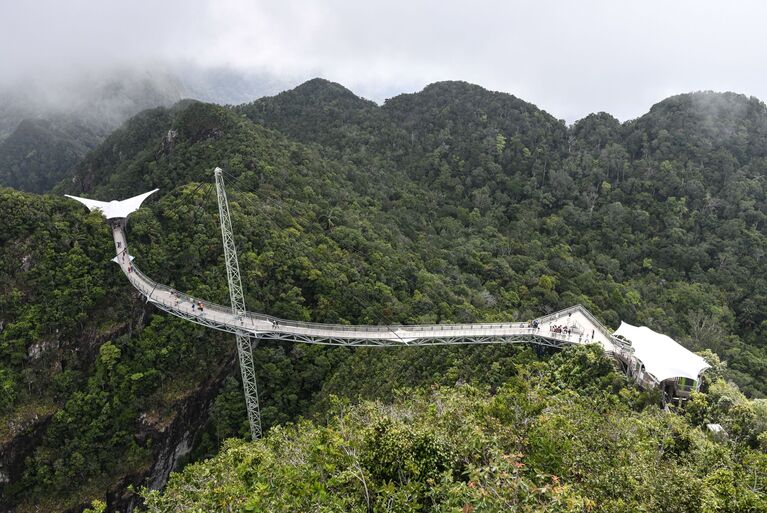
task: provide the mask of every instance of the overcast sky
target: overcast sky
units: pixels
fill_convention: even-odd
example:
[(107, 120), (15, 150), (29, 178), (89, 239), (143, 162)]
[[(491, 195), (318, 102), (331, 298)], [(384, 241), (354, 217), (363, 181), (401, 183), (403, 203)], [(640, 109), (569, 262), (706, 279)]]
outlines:
[(437, 80), (466, 80), (494, 90), (509, 92), (571, 122), (592, 112), (607, 111), (624, 121), (642, 114), (654, 103), (672, 94), (697, 90), (729, 90), (767, 99), (765, 26), (767, 3), (755, 1), (569, 1), (447, 1), (389, 0), (378, 2), (359, 0), (304, 1), (208, 0), (66, 0), (0, 0), (0, 82), (31, 75), (44, 80), (77, 72), (127, 64), (224, 66), (276, 76), (290, 84), (317, 75), (339, 82), (361, 95), (379, 102), (400, 92), (414, 92)]

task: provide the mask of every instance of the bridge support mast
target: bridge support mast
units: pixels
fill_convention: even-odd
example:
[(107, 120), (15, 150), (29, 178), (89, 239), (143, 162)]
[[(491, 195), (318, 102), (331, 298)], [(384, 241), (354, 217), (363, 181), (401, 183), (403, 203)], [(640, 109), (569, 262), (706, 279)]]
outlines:
[[(222, 237), (232, 312), (237, 316), (241, 317), (245, 315), (245, 307), (237, 254), (234, 242), (228, 203), (223, 181), (222, 170), (217, 167), (214, 172)], [(237, 348), (251, 435), (254, 440), (259, 439), (262, 434), (259, 403), (253, 356), (253, 349), (250, 337), (245, 332), (236, 334)]]

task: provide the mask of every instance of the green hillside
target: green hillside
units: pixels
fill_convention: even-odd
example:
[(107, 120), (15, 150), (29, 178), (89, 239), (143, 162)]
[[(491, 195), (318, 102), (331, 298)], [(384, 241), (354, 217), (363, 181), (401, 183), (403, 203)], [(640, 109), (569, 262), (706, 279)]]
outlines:
[(0, 141), (0, 184), (20, 190), (42, 193), (48, 191), (71, 172), (81, 159), (101, 141), (102, 137), (100, 131), (84, 123), (64, 116), (60, 116), (53, 119), (24, 119), (8, 137)]
[[(223, 471), (243, 457), (262, 472), (290, 473), (281, 452), (293, 445), (309, 478), (285, 474), (286, 483), (319, 484), (296, 494), (295, 510), (332, 496), (338, 511), (363, 505), (354, 471), (370, 479), (375, 501), (393, 490), (429, 510), (452, 510), (508, 478), (497, 465), (524, 464), (517, 499), (531, 508), (590, 507), (600, 511), (723, 511), (728, 502), (758, 511), (765, 484), (763, 402), (746, 400), (735, 387), (715, 380), (720, 375), (756, 400), (767, 394), (767, 309), (764, 144), (765, 107), (760, 101), (733, 94), (696, 93), (664, 100), (643, 117), (624, 124), (601, 112), (568, 127), (537, 107), (512, 96), (461, 82), (443, 82), (376, 106), (336, 84), (317, 79), (277, 96), (231, 109), (192, 101), (142, 112), (108, 136), (49, 197), (0, 189), (0, 275), (0, 472), (0, 502), (22, 511), (65, 511), (97, 498), (107, 498), (111, 509), (126, 509), (138, 500), (128, 485), (162, 485), (172, 467), (216, 454), (226, 438), (246, 435), (247, 427), (231, 337), (192, 326), (147, 306), (110, 261), (113, 249), (105, 222), (60, 194), (70, 193), (102, 199), (123, 198), (158, 187), (162, 190), (128, 221), (132, 252), (145, 274), (195, 296), (226, 304), (228, 298), (211, 174), (216, 165), (225, 169), (248, 309), (292, 319), (370, 324), (524, 320), (581, 302), (614, 329), (623, 320), (665, 332), (694, 350), (711, 350), (727, 363), (712, 374), (711, 387), (680, 417), (662, 413), (653, 398), (639, 393), (596, 355), (569, 351), (555, 355), (522, 347), (415, 348), (398, 351), (261, 343), (255, 354), (265, 428), (279, 426), (263, 445), (228, 444), (219, 458), (174, 480), (166, 497), (149, 500), (156, 509), (216, 498), (183, 496), (183, 480)], [(631, 429), (641, 447), (631, 489), (617, 487), (608, 467), (571, 466), (597, 439)], [(292, 489), (259, 490), (263, 483), (244, 474), (222, 476), (226, 490), (243, 490), (241, 507), (264, 508), (260, 500), (284, 501)], [(369, 459), (380, 450), (414, 451), (410, 469), (376, 468), (372, 459), (356, 470), (347, 449)], [(558, 460), (537, 443), (557, 447), (582, 424), (561, 418), (571, 406), (594, 431)], [(665, 478), (665, 487), (688, 479), (694, 485), (687, 502), (660, 503), (653, 486)], [(444, 422), (485, 435), (458, 441), (448, 424), (431, 426), (438, 395), (451, 404)], [(375, 441), (365, 429), (365, 415), (374, 415), (399, 435)], [(725, 445), (709, 441), (701, 426), (720, 421), (733, 437)], [(324, 465), (347, 469), (347, 481), (327, 485)], [(525, 430), (509, 404), (528, 394)], [(376, 401), (340, 410), (335, 398)], [(633, 457), (626, 452), (615, 473), (627, 473)], [(412, 402), (397, 395), (400, 387), (415, 387)], [(315, 443), (331, 448), (327, 461), (316, 454)], [(748, 472), (762, 480), (746, 486), (740, 478)], [(429, 498), (424, 490), (433, 485), (441, 495)], [(487, 502), (491, 509), (519, 502)], [(651, 475), (658, 457), (664, 473)], [(470, 417), (457, 416), (475, 402)], [(524, 439), (505, 440), (507, 430)]]
[[(274, 429), (257, 444), (232, 440), (211, 460), (191, 465), (173, 477), (164, 492), (145, 492), (148, 512), (185, 511), (422, 511), (619, 512), (642, 511), (685, 512), (767, 511), (765, 433), (758, 436), (762, 448), (748, 449), (747, 438), (764, 427), (767, 403), (750, 404), (721, 381), (712, 385), (706, 394), (697, 394), (683, 416), (671, 415), (643, 402), (636, 392), (626, 389), (598, 348), (571, 348), (545, 362), (517, 366), (517, 374), (492, 394), (469, 386), (408, 390), (389, 403), (336, 404), (326, 423), (304, 422)], [(703, 418), (721, 420), (734, 436), (730, 443), (717, 442), (695, 427)]]

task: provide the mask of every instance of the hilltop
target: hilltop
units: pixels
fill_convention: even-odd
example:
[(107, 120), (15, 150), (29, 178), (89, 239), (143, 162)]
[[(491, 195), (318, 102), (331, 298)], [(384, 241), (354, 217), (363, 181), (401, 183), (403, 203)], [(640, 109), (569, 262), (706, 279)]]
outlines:
[[(492, 394), (505, 387), (530, 386), (545, 397), (476, 421), (516, 426), (507, 416), (525, 410), (533, 429), (552, 429), (542, 411), (575, 393), (607, 415), (616, 414), (614, 425), (585, 416), (609, 432), (624, 423), (651, 424), (661, 430), (639, 441), (653, 446), (669, 424), (674, 444), (652, 456), (674, 452), (664, 468), (680, 481), (690, 471), (698, 487), (735, 486), (749, 465), (741, 455), (759, 456), (762, 406), (718, 378), (734, 382), (752, 399), (767, 395), (767, 236), (763, 146), (764, 104), (735, 94), (694, 93), (664, 100), (639, 119), (622, 124), (606, 113), (594, 114), (569, 127), (530, 102), (462, 82), (442, 82), (377, 106), (338, 84), (317, 79), (284, 93), (232, 108), (187, 100), (134, 115), (77, 162), (49, 196), (0, 189), (0, 327), (0, 375), (4, 487), (1, 500), (27, 510), (65, 511), (107, 494), (112, 508), (136, 504), (128, 484), (162, 486), (172, 468), (216, 454), (226, 438), (245, 435), (247, 428), (230, 337), (185, 324), (146, 305), (112, 267), (108, 229), (98, 216), (59, 196), (63, 192), (103, 199), (128, 197), (158, 187), (162, 190), (128, 222), (133, 252), (147, 274), (194, 295), (225, 304), (227, 295), (215, 204), (209, 188), (214, 166), (225, 168), (248, 307), (286, 318), (339, 323), (410, 323), (526, 320), (580, 302), (612, 328), (622, 319), (667, 333), (692, 349), (722, 359), (697, 405), (682, 422), (659, 412), (652, 398), (624, 382), (595, 356), (578, 353), (549, 354), (518, 347), (426, 348), (397, 352), (262, 344), (255, 350), (264, 424), (269, 429), (306, 417), (314, 420), (304, 428), (275, 428), (270, 447), (280, 448), (280, 437), (313, 442), (329, 418), (328, 437), (337, 434), (338, 400), (396, 402), (397, 388), (472, 385), (492, 409)], [(700, 462), (726, 448), (708, 441), (700, 429), (709, 421), (721, 421), (735, 438), (723, 473), (713, 474)], [(392, 420), (411, 450), (419, 440), (447, 436), (445, 429), (407, 431)], [(550, 475), (565, 474), (557, 462), (542, 456), (524, 464)], [(453, 445), (439, 460), (453, 470), (461, 454), (476, 455), (475, 449)], [(577, 474), (567, 474), (574, 500), (594, 499)], [(57, 137), (55, 125), (26, 123), (30, 137)], [(647, 495), (634, 505), (662, 511)], [(419, 419), (429, 418), (419, 405), (405, 405)], [(535, 389), (546, 374), (561, 384)], [(377, 469), (377, 484), (388, 487), (386, 469)], [(240, 449), (230, 443), (218, 465)], [(248, 458), (268, 449), (242, 448)], [(534, 487), (551, 485), (530, 476)], [(594, 369), (588, 380), (570, 381)], [(560, 439), (537, 438), (556, 447)], [(519, 447), (499, 442), (502, 451)]]

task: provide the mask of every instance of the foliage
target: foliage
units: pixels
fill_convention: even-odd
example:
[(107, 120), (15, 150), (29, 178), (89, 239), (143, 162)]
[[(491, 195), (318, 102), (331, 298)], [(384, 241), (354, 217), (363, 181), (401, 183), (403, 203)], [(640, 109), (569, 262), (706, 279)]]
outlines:
[[(605, 113), (591, 115), (568, 128), (535, 107), (511, 96), (460, 82), (434, 83), (418, 93), (397, 96), (378, 108), (337, 93), (339, 85), (315, 80), (288, 92), (237, 108), (251, 119), (307, 143), (320, 145), (328, 155), (347, 162), (366, 163), (373, 177), (380, 171), (387, 177), (377, 185), (389, 194), (381, 205), (389, 221), (402, 231), (403, 240), (416, 240), (427, 271), (442, 277), (467, 272), (477, 278), (466, 293), (488, 292), (496, 304), (513, 309), (519, 319), (581, 301), (613, 326), (621, 320), (653, 327), (698, 350), (711, 349), (728, 362), (727, 374), (752, 395), (767, 394), (766, 283), (763, 256), (767, 232), (767, 190), (764, 184), (767, 108), (761, 101), (734, 94), (696, 93), (672, 97), (654, 106), (647, 115), (622, 125)], [(438, 295), (421, 289), (424, 304), (439, 305)], [(328, 100), (333, 109), (321, 110)], [(515, 298), (506, 305), (500, 298)]]
[[(764, 454), (746, 445), (712, 442), (699, 427), (654, 406), (637, 407), (625, 398), (632, 392), (622, 387), (614, 393), (601, 388), (561, 387), (560, 377), (575, 369), (608, 378), (612, 373), (606, 359), (593, 348), (573, 348), (546, 362), (520, 366), (518, 374), (539, 379), (513, 379), (494, 394), (470, 386), (409, 389), (390, 404), (371, 400), (351, 407), (344, 401), (336, 402), (326, 424), (305, 421), (272, 429), (265, 439), (254, 444), (230, 439), (215, 458), (189, 466), (172, 477), (164, 492), (144, 490), (147, 512), (192, 511), (571, 511), (615, 512), (646, 511), (682, 512), (767, 511), (767, 471)], [(595, 372), (588, 361), (594, 359), (601, 371)]]
[(61, 115), (43, 119), (24, 119), (8, 137), (0, 140), (0, 185), (26, 191), (40, 193), (47, 192), (63, 178), (71, 174), (76, 165), (104, 138), (103, 129), (70, 116)]
[[(760, 468), (758, 448), (765, 444), (763, 403), (746, 399), (767, 394), (767, 273), (765, 269), (765, 106), (739, 95), (690, 94), (664, 100), (640, 119), (623, 124), (601, 112), (569, 127), (519, 98), (459, 82), (443, 82), (375, 106), (336, 84), (316, 79), (289, 92), (232, 109), (190, 101), (140, 113), (98, 146), (55, 191), (102, 198), (122, 198), (157, 187), (162, 191), (129, 219), (128, 231), (137, 264), (149, 275), (196, 296), (226, 304), (227, 294), (215, 207), (209, 187), (213, 166), (225, 168), (248, 308), (284, 317), (326, 322), (374, 324), (526, 320), (580, 302), (613, 328), (622, 320), (655, 328), (720, 361), (679, 422), (645, 407), (654, 397), (627, 387), (600, 356), (587, 352), (564, 356), (515, 347), (411, 348), (401, 351), (355, 350), (263, 343), (255, 351), (265, 428), (309, 417), (321, 420), (275, 431), (275, 436), (311, 441), (338, 434), (337, 419), (324, 424), (334, 397), (395, 401), (399, 387), (474, 385), (514, 402), (493, 417), (532, 439), (491, 442), (501, 450), (469, 480), (457, 458), (482, 451), (445, 440), (448, 431), (391, 417), (380, 403), (338, 413), (336, 419), (374, 409), (380, 435), (355, 429), (356, 452), (381, 455), (359, 467), (376, 482), (371, 497), (396, 496), (397, 503), (465, 505), (443, 501), (444, 496), (478, 499), (480, 491), (519, 486), (519, 508), (592, 508), (597, 499), (609, 511), (630, 511), (638, 504), (655, 511), (698, 507), (724, 511), (734, 489), (745, 509), (753, 498), (737, 484), (747, 468)], [(93, 498), (87, 488), (114, 489), (125, 475), (144, 476), (175, 418), (200, 394), (212, 393), (210, 413), (190, 412), (202, 427), (189, 461), (216, 454), (224, 438), (248, 433), (239, 384), (232, 378), (233, 346), (227, 336), (188, 326), (146, 306), (109, 261), (115, 252), (103, 219), (69, 200), (0, 189), (0, 419), (14, 437), (35, 426), (44, 426), (26, 460), (24, 477), (3, 489), (0, 499), (34, 508), (39, 500), (64, 510)], [(715, 449), (695, 429), (709, 421), (722, 423), (731, 438), (720, 474), (686, 461), (699, 456), (715, 466)], [(568, 439), (580, 421), (605, 439), (621, 460), (624, 484), (616, 484), (596, 457), (612, 458), (590, 439)], [(657, 475), (632, 475), (628, 462), (647, 465), (658, 452), (629, 456), (627, 443), (656, 443), (678, 456), (661, 461)], [(359, 502), (359, 469), (328, 485)], [(653, 489), (666, 489), (670, 501), (683, 500), (667, 488), (690, 478), (690, 504), (664, 503)], [(414, 455), (400, 461), (382, 456), (392, 449)], [(424, 478), (447, 495), (430, 497)], [(619, 502), (623, 492), (634, 497), (633, 507)], [(547, 475), (569, 479), (561, 489)], [(229, 451), (251, 451), (250, 446), (229, 445)], [(586, 463), (600, 471), (591, 481)], [(555, 488), (568, 500), (558, 505)]]

